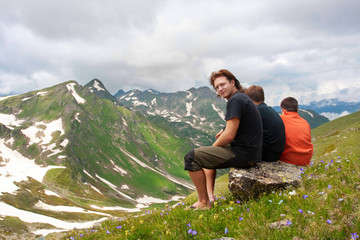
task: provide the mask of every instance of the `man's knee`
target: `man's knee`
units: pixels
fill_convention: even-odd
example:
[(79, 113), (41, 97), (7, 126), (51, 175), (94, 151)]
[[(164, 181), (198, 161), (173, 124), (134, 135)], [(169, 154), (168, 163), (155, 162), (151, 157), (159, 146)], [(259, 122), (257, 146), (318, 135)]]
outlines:
[(192, 171), (192, 163), (194, 160), (194, 149), (190, 151), (184, 156), (185, 166), (185, 170)]

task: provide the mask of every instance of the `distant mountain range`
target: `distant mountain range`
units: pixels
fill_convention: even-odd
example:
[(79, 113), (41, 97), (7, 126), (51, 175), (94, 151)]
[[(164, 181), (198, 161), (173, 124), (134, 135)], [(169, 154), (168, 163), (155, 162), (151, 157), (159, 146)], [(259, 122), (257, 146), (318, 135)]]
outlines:
[[(147, 90), (143, 91), (137, 90), (133, 90), (126, 92), (122, 90), (118, 91), (115, 95), (121, 104), (137, 111), (140, 111), (148, 115), (158, 115), (163, 117), (172, 122), (181, 122), (186, 123), (197, 129), (210, 134), (213, 136), (225, 125), (224, 117), (226, 108), (226, 101), (216, 97), (216, 93), (211, 89), (207, 87), (202, 87), (197, 89), (192, 88), (187, 91), (181, 91), (173, 93), (163, 93), (153, 90)], [(314, 128), (329, 121), (330, 120), (311, 109), (307, 108), (299, 110), (299, 115), (308, 121), (311, 127)], [(273, 108), (280, 112), (280, 108)]]
[[(338, 117), (342, 116), (359, 111), (360, 109), (360, 102), (347, 102), (341, 101), (335, 98), (331, 99), (325, 99), (318, 102), (313, 101), (308, 105), (300, 105), (299, 108), (306, 109), (311, 109), (324, 116), (331, 120), (332, 120)], [(272, 107), (278, 111), (280, 111), (280, 107), (278, 106)]]

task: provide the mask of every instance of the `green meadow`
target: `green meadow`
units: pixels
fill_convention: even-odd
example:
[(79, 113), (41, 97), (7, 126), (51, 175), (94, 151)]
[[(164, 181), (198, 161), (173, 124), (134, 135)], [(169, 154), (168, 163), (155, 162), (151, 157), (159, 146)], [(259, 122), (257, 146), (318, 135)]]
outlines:
[(217, 198), (211, 210), (197, 211), (184, 209), (197, 200), (196, 192), (190, 195), (180, 203), (174, 203), (167, 206), (149, 210), (140, 214), (135, 214), (109, 220), (91, 229), (79, 229), (67, 233), (62, 239), (218, 239), (224, 237), (240, 239), (357, 239), (360, 231), (360, 112), (352, 114), (332, 121), (312, 130), (314, 149), (314, 155), (310, 166), (304, 167), (299, 178), (303, 179), (301, 186), (297, 188), (290, 187), (282, 191), (275, 191), (258, 199), (253, 199), (246, 202), (241, 202), (233, 198), (227, 187), (228, 178), (227, 174), (217, 178), (216, 189)]

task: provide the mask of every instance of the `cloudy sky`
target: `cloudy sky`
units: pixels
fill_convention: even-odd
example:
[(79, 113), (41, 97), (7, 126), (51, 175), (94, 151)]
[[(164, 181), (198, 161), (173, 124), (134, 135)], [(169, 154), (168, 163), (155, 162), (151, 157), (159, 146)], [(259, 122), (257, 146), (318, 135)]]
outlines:
[(75, 80), (83, 86), (94, 78), (99, 78), (113, 95), (120, 89), (129, 90), (135, 88), (142, 90), (150, 88), (165, 92), (173, 92), (201, 86), (209, 86), (208, 81), (211, 72), (224, 68), (233, 72), (244, 86), (255, 84), (265, 87), (266, 102), (271, 105), (278, 105), (282, 98), (293, 95), (302, 104), (329, 98), (338, 98), (344, 101), (360, 101), (360, 0), (303, 0), (299, 1), (277, 0), (151, 0), (105, 0), (101, 1), (89, 0), (84, 1), (62, 0), (0, 0), (0, 95), (18, 94), (51, 86), (69, 80)]

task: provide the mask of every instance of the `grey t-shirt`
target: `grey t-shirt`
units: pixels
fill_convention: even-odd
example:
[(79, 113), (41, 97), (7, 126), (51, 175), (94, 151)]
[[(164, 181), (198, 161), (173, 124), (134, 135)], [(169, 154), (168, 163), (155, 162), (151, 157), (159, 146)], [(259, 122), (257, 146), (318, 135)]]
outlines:
[(232, 150), (236, 154), (236, 158), (240, 160), (244, 160), (252, 162), (257, 162), (261, 161), (262, 155), (263, 129), (261, 116), (256, 106), (249, 97), (245, 94), (240, 92), (236, 92), (229, 100), (227, 104), (226, 111), (225, 120), (227, 121), (235, 117), (240, 118), (240, 123), (236, 135), (234, 139), (231, 143)]

